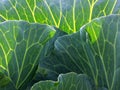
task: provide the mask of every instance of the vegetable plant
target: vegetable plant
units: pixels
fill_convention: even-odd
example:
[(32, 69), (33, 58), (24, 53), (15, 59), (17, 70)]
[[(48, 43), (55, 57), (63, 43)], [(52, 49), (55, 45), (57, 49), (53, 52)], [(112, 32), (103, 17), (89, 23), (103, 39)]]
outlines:
[(0, 3), (0, 90), (120, 90), (120, 57), (119, 53), (120, 49), (120, 13), (120, 0), (1, 0)]

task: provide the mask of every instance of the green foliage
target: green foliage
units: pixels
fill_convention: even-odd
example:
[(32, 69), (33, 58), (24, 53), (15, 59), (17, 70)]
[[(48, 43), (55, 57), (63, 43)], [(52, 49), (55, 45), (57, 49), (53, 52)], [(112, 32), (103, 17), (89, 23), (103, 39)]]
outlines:
[[(54, 55), (50, 55), (46, 57), (40, 61), (40, 66), (42, 66), (46, 68), (48, 68), (60, 74), (60, 73), (73, 71), (79, 73), (84, 73), (90, 76), (93, 80), (96, 88), (101, 86), (105, 86), (110, 90), (118, 90), (118, 88), (120, 88), (119, 84), (120, 80), (119, 78), (120, 73), (119, 68), (120, 68), (119, 63), (120, 58), (119, 53), (120, 47), (119, 43), (120, 33), (120, 15), (111, 15), (109, 16), (96, 19), (87, 24), (83, 27), (77, 32), (73, 34), (69, 35), (63, 36), (57, 39), (54, 44)], [(90, 33), (89, 31), (90, 29)], [(99, 31), (99, 35), (98, 33)], [(94, 39), (94, 43), (93, 41)]]
[[(54, 29), (49, 26), (36, 24), (31, 24), (27, 22), (21, 21), (7, 21), (0, 24), (0, 40), (1, 38), (0, 45), (0, 82), (0, 86), (2, 86), (2, 88), (0, 88), (0, 90), (5, 90), (4, 87), (7, 88), (4, 86), (10, 83), (11, 83), (10, 87), (14, 87), (16, 89), (20, 89), (22, 90), (27, 84), (33, 76), (38, 65), (41, 52), (42, 49), (45, 43), (54, 35), (55, 31)], [(14, 90), (13, 88), (12, 90)]]
[(75, 73), (69, 73), (67, 74), (60, 74), (58, 77), (58, 81), (54, 82), (56, 81), (49, 81), (51, 80), (47, 81), (41, 81), (35, 84), (31, 89), (32, 90), (92, 90), (92, 87), (90, 83), (89, 78), (85, 75), (82, 74), (78, 75)]
[(119, 53), (120, 47), (120, 11), (120, 0), (1, 0), (0, 3), (0, 90), (62, 90), (120, 90), (120, 57)]
[(115, 14), (120, 13), (120, 1), (118, 0), (1, 0), (0, 5), (0, 21), (9, 20), (25, 20), (31, 22), (37, 22), (42, 24), (46, 24), (53, 25), (68, 33), (72, 33), (78, 31), (80, 27), (87, 23), (87, 22), (91, 22), (92, 19), (102, 16), (105, 16), (111, 14)]

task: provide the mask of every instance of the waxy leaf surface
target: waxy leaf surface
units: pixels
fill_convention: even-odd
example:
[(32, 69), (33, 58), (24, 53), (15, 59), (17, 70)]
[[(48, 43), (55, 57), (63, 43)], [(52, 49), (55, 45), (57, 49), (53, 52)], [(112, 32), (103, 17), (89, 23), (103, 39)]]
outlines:
[(27, 83), (32, 80), (33, 75), (34, 75), (38, 65), (41, 52), (43, 48), (43, 47), (50, 38), (52, 38), (55, 33), (55, 29), (50, 26), (37, 24), (38, 23), (30, 23), (23, 21), (8, 21), (0, 23), (0, 90), (22, 90), (26, 87)]

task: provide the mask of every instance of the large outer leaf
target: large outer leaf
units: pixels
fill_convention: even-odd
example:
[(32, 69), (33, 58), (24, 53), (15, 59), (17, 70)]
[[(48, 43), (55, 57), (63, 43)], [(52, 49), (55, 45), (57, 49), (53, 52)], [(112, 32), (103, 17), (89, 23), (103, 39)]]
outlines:
[(62, 30), (64, 30), (68, 33), (76, 32), (80, 27), (86, 23), (91, 21), (94, 18), (102, 16), (105, 16), (109, 14), (116, 13), (120, 13), (120, 0), (1, 0), (0, 3), (0, 21), (15, 19), (20, 20), (26, 20), (30, 22), (36, 22), (43, 23), (47, 24), (54, 25)]
[(8, 21), (0, 24), (0, 90), (23, 90), (24, 88), (31, 79), (32, 81), (32, 78), (37, 68), (38, 62), (40, 57), (41, 51), (45, 43), (54, 35), (55, 31), (52, 27), (44, 25), (36, 24), (38, 23), (32, 24), (22, 21)]
[(120, 53), (119, 55), (120, 49), (120, 15), (110, 15), (110, 16), (99, 18), (98, 18), (94, 20), (90, 23), (81, 28), (82, 29), (78, 32), (74, 34), (64, 36), (57, 39), (55, 43), (55, 48), (54, 52), (55, 54), (53, 58), (52, 55), (49, 57), (44, 58), (40, 63), (40, 66), (42, 66), (57, 72), (58, 73), (64, 73), (72, 71), (79, 73), (81, 73), (82, 72), (87, 74), (92, 77), (96, 88), (99, 87), (105, 87), (109, 89), (107, 90), (119, 90), (120, 88)]
[(58, 78), (58, 81), (57, 82), (53, 81), (41, 81), (33, 85), (34, 86), (30, 89), (33, 90), (94, 90), (92, 88), (92, 84), (91, 86), (89, 79), (86, 75), (79, 74), (78, 76), (76, 73), (70, 73), (66, 74), (60, 74)]

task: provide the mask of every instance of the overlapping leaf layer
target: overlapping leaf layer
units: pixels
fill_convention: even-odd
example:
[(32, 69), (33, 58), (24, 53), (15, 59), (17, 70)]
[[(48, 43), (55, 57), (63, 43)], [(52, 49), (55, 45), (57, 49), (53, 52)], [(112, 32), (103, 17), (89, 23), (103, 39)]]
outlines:
[(45, 57), (40, 62), (40, 66), (48, 68), (56, 72), (57, 73), (64, 73), (72, 71), (79, 73), (85, 73), (90, 76), (93, 80), (96, 88), (104, 86), (105, 87), (109, 89), (107, 90), (119, 90), (120, 86), (119, 84), (120, 76), (120, 57), (119, 53), (120, 47), (120, 39), (119, 41), (120, 35), (120, 15), (110, 15), (110, 16), (99, 18), (94, 20), (83, 27), (77, 33), (69, 35), (63, 36), (57, 39), (54, 44), (54, 55), (49, 55)]
[[(120, 88), (119, 81), (120, 83), (120, 57), (119, 53), (120, 47), (120, 15), (116, 15), (120, 13), (120, 0), (1, 0), (0, 3), (0, 90), (29, 90), (30, 88), (33, 90), (95, 90), (119, 90)], [(31, 88), (32, 85), (36, 82), (44, 79), (52, 79), (49, 81), (41, 81), (37, 83)], [(74, 72), (76, 73), (62, 74), (60, 73), (67, 73), (69, 72)], [(50, 81), (52, 80), (56, 80), (58, 75), (58, 81)], [(47, 25), (40, 25), (42, 24), (49, 24)]]

